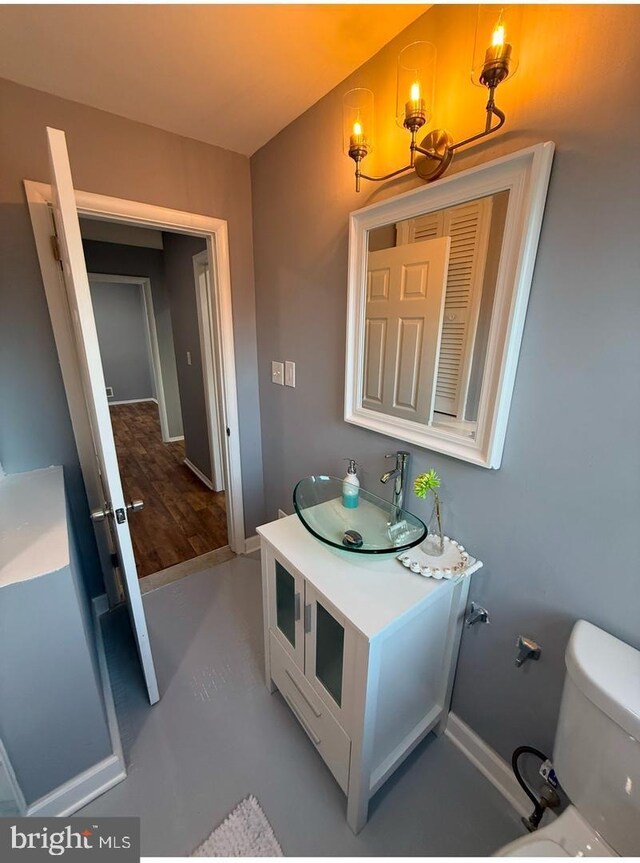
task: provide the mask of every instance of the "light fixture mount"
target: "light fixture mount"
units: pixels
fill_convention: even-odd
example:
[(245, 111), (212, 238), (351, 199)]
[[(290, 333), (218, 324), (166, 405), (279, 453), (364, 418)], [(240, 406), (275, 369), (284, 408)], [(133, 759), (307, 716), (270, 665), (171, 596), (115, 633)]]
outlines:
[[(432, 182), (442, 176), (448, 168), (453, 158), (453, 138), (447, 131), (439, 129), (430, 132), (421, 142), (415, 158), (415, 171), (420, 178), (428, 182)], [(432, 155), (425, 155), (425, 150)]]

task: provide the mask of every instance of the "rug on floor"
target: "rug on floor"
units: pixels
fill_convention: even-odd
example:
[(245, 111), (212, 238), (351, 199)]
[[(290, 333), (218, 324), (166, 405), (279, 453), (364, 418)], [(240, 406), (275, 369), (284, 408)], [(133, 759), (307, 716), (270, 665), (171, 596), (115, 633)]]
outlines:
[(246, 797), (190, 856), (195, 857), (282, 857), (283, 853), (268, 821), (255, 796)]

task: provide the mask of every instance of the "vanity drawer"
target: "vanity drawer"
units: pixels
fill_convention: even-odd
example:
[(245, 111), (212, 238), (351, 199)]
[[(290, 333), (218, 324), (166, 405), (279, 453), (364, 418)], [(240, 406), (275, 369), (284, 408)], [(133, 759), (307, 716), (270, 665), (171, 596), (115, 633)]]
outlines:
[(270, 631), (271, 678), (314, 745), (333, 774), (344, 793), (348, 793), (349, 766), (351, 743), (350, 739), (283, 648)]

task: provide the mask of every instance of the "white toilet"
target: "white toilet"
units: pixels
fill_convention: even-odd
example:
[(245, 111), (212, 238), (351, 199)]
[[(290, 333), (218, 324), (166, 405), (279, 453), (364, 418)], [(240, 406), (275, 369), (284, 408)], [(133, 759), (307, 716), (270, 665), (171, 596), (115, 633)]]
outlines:
[(572, 803), (552, 824), (513, 842), (499, 850), (495, 856), (542, 857), (585, 856), (640, 856), (640, 652), (586, 621), (577, 621), (565, 653), (566, 674), (553, 756), (554, 766), (560, 783)]

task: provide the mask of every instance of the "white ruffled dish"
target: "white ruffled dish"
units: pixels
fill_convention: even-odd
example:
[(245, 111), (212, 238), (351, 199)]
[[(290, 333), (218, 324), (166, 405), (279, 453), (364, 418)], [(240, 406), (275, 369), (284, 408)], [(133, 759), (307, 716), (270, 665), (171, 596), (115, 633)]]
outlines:
[(481, 567), (482, 563), (472, 558), (461, 544), (448, 537), (444, 537), (444, 550), (442, 555), (436, 557), (426, 554), (419, 545), (402, 553), (396, 558), (400, 563), (412, 572), (428, 578), (441, 579), (451, 579), (470, 574)]

